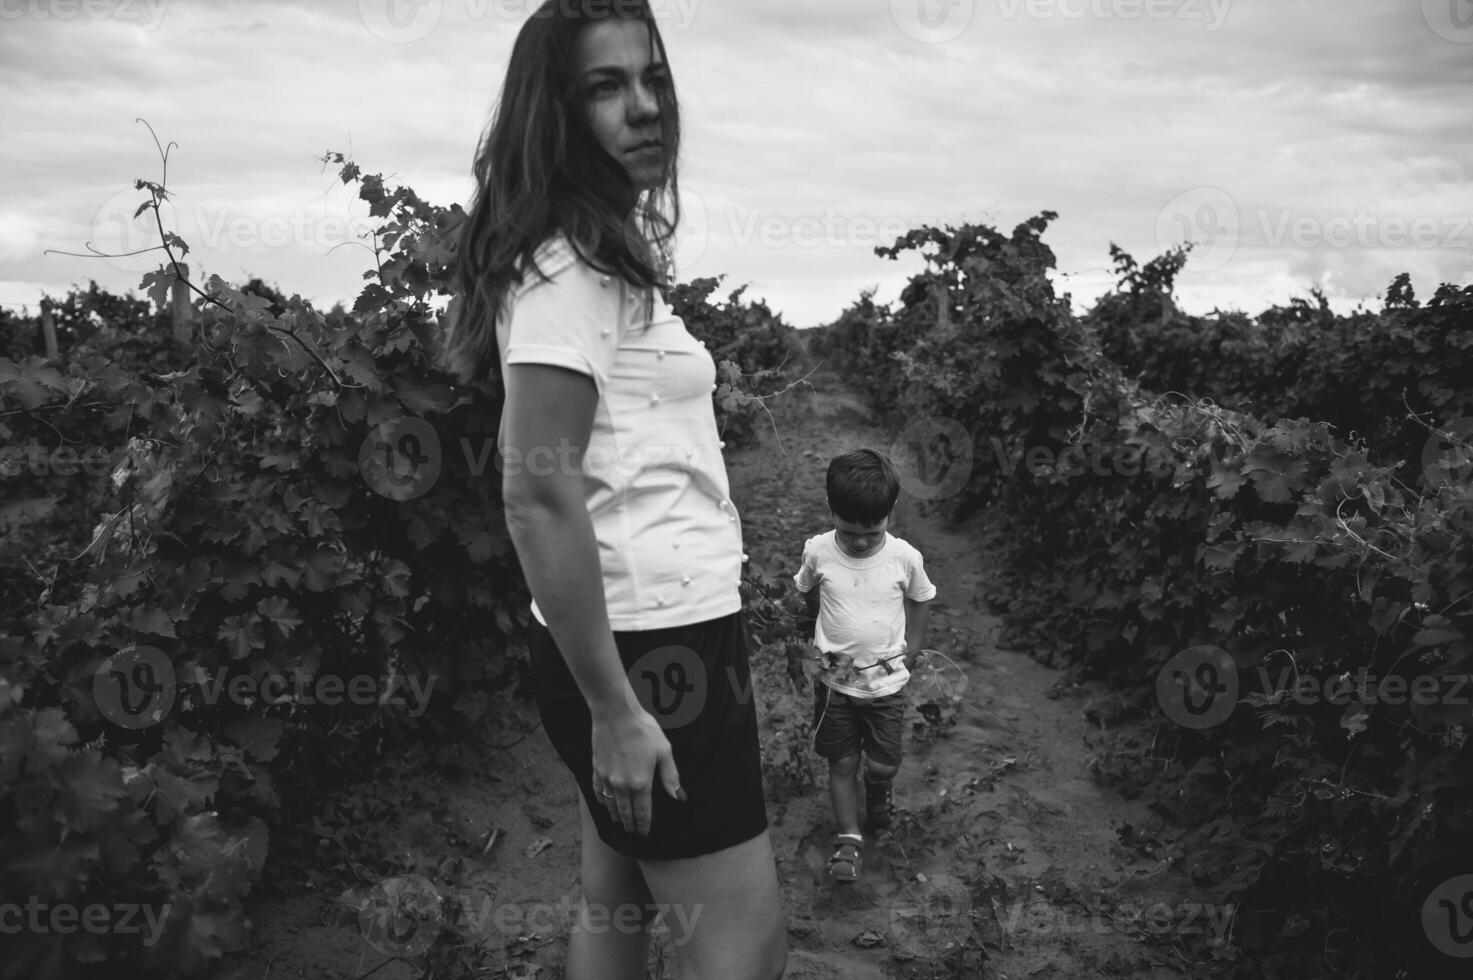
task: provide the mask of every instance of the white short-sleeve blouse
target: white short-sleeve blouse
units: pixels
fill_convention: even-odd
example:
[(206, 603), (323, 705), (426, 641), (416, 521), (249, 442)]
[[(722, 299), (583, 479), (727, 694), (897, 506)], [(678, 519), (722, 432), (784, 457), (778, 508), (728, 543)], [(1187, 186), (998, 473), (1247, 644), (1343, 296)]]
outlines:
[[(705, 346), (691, 335), (655, 290), (652, 323), (645, 328), (644, 292), (586, 265), (562, 236), (545, 243), (536, 258), (549, 283), (529, 270), (522, 284), (509, 293), (496, 326), (503, 373), (509, 365), (532, 363), (564, 367), (592, 377), (600, 398), (582, 463), (585, 497), (597, 543), (610, 625), (616, 631), (648, 630), (702, 622), (739, 611), (742, 552), (741, 520), (732, 501), (711, 396), (715, 386), (715, 363)], [(568, 464), (568, 447), (529, 447), (522, 459), (503, 456), (502, 466), (553, 467)], [(540, 623), (547, 624), (534, 598), (530, 609)]]

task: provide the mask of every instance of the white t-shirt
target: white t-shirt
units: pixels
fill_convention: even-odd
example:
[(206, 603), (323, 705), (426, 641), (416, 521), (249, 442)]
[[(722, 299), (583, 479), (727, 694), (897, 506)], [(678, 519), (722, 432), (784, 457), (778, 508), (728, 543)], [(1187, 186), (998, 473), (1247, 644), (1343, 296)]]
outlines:
[(821, 591), (814, 641), (829, 663), (818, 676), (828, 686), (843, 693), (868, 698), (895, 693), (904, 687), (910, 676), (900, 658), (890, 661), (888, 667), (872, 665), (903, 650), (905, 638), (905, 597), (917, 601), (930, 601), (937, 590), (925, 573), (921, 554), (910, 543), (886, 533), (882, 548), (863, 558), (850, 557), (839, 548), (834, 530), (809, 538), (804, 545), (802, 566), (794, 578), (797, 588), (805, 594), (818, 585)]
[[(536, 258), (549, 283), (529, 269), (522, 284), (509, 293), (496, 327), (503, 371), (513, 364), (550, 364), (590, 375), (600, 395), (582, 465), (586, 501), (598, 547), (610, 626), (617, 631), (647, 630), (698, 623), (740, 610), (739, 584), (743, 557), (740, 518), (731, 500), (711, 396), (715, 386), (715, 363), (655, 290), (652, 325), (644, 327), (642, 291), (586, 265), (561, 235), (543, 245)], [(528, 453), (523, 461), (504, 457), (503, 466), (557, 466), (567, 452)], [(530, 609), (540, 623), (547, 624), (534, 599)]]

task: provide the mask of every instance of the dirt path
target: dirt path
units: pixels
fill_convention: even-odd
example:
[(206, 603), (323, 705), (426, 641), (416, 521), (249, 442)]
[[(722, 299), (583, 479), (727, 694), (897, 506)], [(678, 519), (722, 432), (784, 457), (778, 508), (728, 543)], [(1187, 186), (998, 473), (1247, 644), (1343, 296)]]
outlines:
[[(753, 684), (766, 742), (783, 775), (768, 802), (792, 945), (789, 978), (987, 977), (1002, 980), (1123, 976), (1152, 979), (1208, 976), (1213, 939), (1231, 928), (1229, 911), (1197, 905), (1192, 884), (1163, 867), (1171, 835), (1143, 801), (1127, 801), (1092, 777), (1103, 740), (1130, 734), (1103, 734), (1084, 712), (1103, 692), (1061, 688), (1061, 673), (995, 645), (1001, 623), (988, 609), (984, 534), (973, 528), (951, 528), (903, 493), (891, 529), (920, 549), (937, 588), (926, 642), (957, 664), (927, 682), (931, 690), (961, 695), (940, 726), (925, 724), (917, 711), (896, 787), (898, 818), (893, 831), (867, 844), (861, 881), (837, 886), (823, 874), (833, 828), (823, 768), (792, 732), (809, 701), (791, 690), (773, 658), (758, 657)], [(399, 809), (390, 833), (405, 880), (429, 881), (460, 903), (440, 906), (451, 948), (468, 977), (559, 978), (567, 924), (578, 893), (578, 829), (574, 792), (528, 707), (507, 703), (487, 736), (487, 745), (517, 744), (487, 752), (488, 776), (451, 783), (424, 773), (406, 776), (394, 798), (419, 803)], [(820, 373), (813, 391), (782, 398), (760, 446), (737, 453), (730, 470), (751, 560), (796, 566), (804, 538), (827, 529), (822, 476), (831, 455), (864, 444), (887, 450), (895, 434), (877, 429), (859, 400), (831, 375)], [(220, 976), (241, 980), (303, 977), (400, 979), (418, 976), (405, 962), (389, 962), (395, 939), (367, 940), (349, 903), (311, 892), (261, 900), (252, 910), (258, 946)], [(674, 977), (672, 942), (658, 941), (651, 975)]]

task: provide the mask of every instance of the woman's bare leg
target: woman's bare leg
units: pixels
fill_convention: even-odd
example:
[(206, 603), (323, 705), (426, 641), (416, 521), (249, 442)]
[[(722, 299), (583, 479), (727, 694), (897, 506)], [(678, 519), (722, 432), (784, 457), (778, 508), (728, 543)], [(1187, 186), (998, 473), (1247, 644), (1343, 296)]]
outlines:
[(785, 919), (769, 835), (765, 831), (753, 839), (716, 853), (693, 858), (666, 860), (640, 860), (643, 876), (661, 909), (679, 960), (679, 980), (779, 980), (785, 971), (788, 951)]
[[(646, 927), (653, 916), (651, 908), (653, 901), (638, 862), (612, 849), (600, 838), (585, 801), (580, 792), (579, 801), (582, 829), (581, 877), (584, 901), (570, 932), (565, 980), (645, 980), (651, 937)], [(639, 910), (639, 929), (632, 928), (634, 909)]]

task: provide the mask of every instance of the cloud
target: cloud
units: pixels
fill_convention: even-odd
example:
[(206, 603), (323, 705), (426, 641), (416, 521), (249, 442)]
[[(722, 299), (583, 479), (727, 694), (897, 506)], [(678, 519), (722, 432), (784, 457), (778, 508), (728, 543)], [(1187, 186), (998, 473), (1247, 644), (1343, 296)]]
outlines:
[[(1257, 309), (1321, 283), (1349, 298), (1409, 270), (1422, 296), (1441, 278), (1468, 279), (1467, 251), (1454, 240), (1411, 247), (1386, 243), (1400, 220), (1455, 220), (1473, 214), (1473, 129), (1465, 124), (1473, 49), (1429, 18), (1426, 5), (1344, 0), (1261, 3), (1219, 0), (964, 0), (945, 9), (967, 15), (944, 42), (918, 28), (919, 1), (661, 0), (660, 14), (687, 122), (681, 185), (704, 203), (706, 244), (693, 274), (725, 273), (804, 325), (832, 319), (871, 284), (893, 297), (911, 268), (873, 255), (875, 241), (899, 223), (986, 221), (1005, 231), (1046, 208), (1060, 213), (1045, 239), (1059, 257), (1059, 285), (1085, 304), (1113, 283), (1107, 249), (1113, 241), (1144, 262), (1181, 237), (1237, 222), (1230, 256), (1195, 253), (1180, 281), (1182, 301)], [(127, 290), (158, 255), (123, 262), (40, 256), (42, 248), (77, 251), (109, 229), (124, 242), (149, 230), (130, 225), (137, 178), (160, 180), (162, 163), (140, 116), (174, 149), (168, 158), (172, 213), (194, 248), (191, 268), (274, 279), (283, 289), (327, 301), (353, 298), (368, 264), (360, 248), (331, 248), (365, 210), (320, 157), (333, 149), (443, 205), (470, 199), (470, 164), (530, 0), (431, 0), (412, 8), (398, 0), (215, 2), (174, 0), (153, 31), (115, 19), (74, 22), (24, 16), (0, 31), (0, 83), (6, 86), (0, 277), (17, 284), (83, 280)], [(1373, 214), (1381, 240), (1366, 248), (1329, 242), (1330, 233), (1365, 212)], [(1276, 235), (1286, 215), (1309, 233)], [(1203, 213), (1204, 198), (1229, 210)]]
[(22, 215), (6, 214), (0, 217), (0, 263), (9, 262), (17, 262), (30, 257), (40, 251), (39, 238), (39, 227), (33, 218)]

